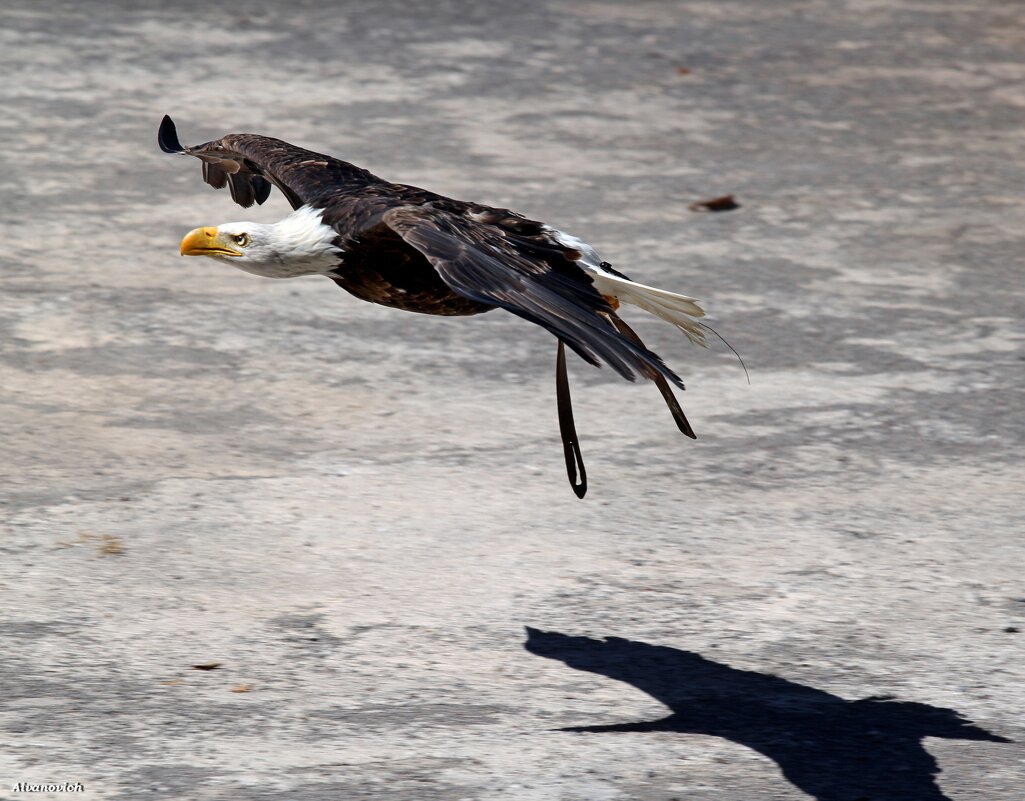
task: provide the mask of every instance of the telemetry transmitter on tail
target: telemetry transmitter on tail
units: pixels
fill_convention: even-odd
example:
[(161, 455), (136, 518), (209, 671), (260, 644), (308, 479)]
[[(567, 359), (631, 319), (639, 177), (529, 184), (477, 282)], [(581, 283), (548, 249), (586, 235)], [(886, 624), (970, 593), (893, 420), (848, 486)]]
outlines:
[(171, 118), (164, 116), (157, 139), (162, 150), (200, 158), (204, 181), (216, 188), (228, 187), (234, 201), (245, 208), (266, 201), (273, 185), (283, 193), (295, 211), (275, 224), (236, 222), (192, 230), (181, 242), (181, 255), (214, 257), (257, 275), (279, 279), (320, 273), (363, 300), (410, 311), (440, 315), (473, 315), (500, 307), (545, 328), (557, 338), (557, 404), (569, 478), (577, 497), (584, 497), (587, 483), (571, 410), (564, 345), (595, 366), (604, 363), (632, 382), (639, 375), (652, 380), (660, 390), (683, 434), (696, 437), (669, 385), (683, 383), (616, 313), (621, 303), (632, 304), (677, 326), (692, 342), (705, 346), (703, 312), (695, 299), (637, 283), (600, 260), (593, 248), (572, 236), (508, 210), (448, 198), (414, 187), (387, 182), (352, 164), (256, 134), (234, 134), (193, 147), (182, 147)]

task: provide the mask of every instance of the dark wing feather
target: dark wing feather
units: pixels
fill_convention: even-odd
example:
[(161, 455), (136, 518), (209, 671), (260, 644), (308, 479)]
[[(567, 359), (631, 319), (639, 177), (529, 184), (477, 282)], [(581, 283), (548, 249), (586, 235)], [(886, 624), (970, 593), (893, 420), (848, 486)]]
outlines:
[(204, 181), (215, 189), (222, 189), (227, 183), (228, 177), (226, 172), (216, 163), (211, 161), (202, 161), (202, 171)]
[(493, 226), (478, 223), (429, 206), (402, 206), (385, 211), (380, 220), (426, 257), (444, 281), (458, 293), (475, 301), (497, 305), (547, 329), (591, 364), (606, 363), (627, 379), (634, 380), (638, 374), (647, 376), (653, 369), (681, 387), (681, 380), (657, 355), (624, 337), (612, 324), (613, 310), (596, 290), (587, 274), (568, 258), (555, 259), (549, 247), (534, 253), (530, 241), (523, 238), (512, 239)]
[(253, 174), (251, 178), (251, 184), (254, 191), (254, 195), (256, 203), (261, 205), (268, 199), (273, 185), (260, 174)]
[(294, 209), (309, 204), (323, 206), (330, 202), (331, 198), (356, 188), (383, 182), (365, 170), (335, 158), (303, 149), (277, 139), (251, 134), (232, 134), (204, 144), (189, 147), (181, 146), (173, 121), (165, 115), (158, 132), (158, 144), (164, 152), (195, 156), (203, 162), (203, 180), (217, 190), (227, 185), (234, 201), (244, 207), (263, 203), (269, 196), (272, 187), (276, 185)]
[(250, 179), (250, 175), (240, 171), (228, 174), (228, 185), (232, 199), (239, 205), (245, 208), (251, 207), (255, 200), (255, 191)]

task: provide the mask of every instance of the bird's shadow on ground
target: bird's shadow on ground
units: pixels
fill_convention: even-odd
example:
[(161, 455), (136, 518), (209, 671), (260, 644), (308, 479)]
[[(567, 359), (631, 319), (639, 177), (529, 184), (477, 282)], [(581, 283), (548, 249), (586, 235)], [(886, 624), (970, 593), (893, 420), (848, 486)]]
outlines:
[(753, 749), (776, 762), (789, 782), (820, 801), (950, 801), (937, 786), (938, 763), (922, 745), (923, 737), (1010, 742), (970, 723), (953, 710), (881, 697), (849, 701), (830, 693), (770, 675), (732, 668), (688, 651), (618, 638), (593, 639), (528, 628), (527, 650), (537, 655), (561, 661), (571, 668), (593, 672), (634, 686), (669, 707), (673, 713), (659, 720), (566, 728), (566, 732), (675, 732), (719, 736)]

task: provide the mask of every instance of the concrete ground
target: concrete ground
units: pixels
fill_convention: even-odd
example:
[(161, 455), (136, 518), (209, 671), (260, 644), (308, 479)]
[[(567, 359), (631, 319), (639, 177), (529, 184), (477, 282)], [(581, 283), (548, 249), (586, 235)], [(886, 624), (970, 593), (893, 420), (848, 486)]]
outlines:
[[(592, 801), (1011, 801), (1025, 796), (1025, 547), (1023, 541), (1025, 154), (1025, 5), (994, 0), (470, 3), (350, 2), (333, 9), (313, 3), (53, 3), (7, 0), (0, 11), (0, 209), (0, 419), (2, 426), (0, 797), (69, 797), (18, 790), (18, 783), (82, 782), (82, 799), (261, 801), (486, 799)], [(249, 212), (202, 184), (197, 163), (156, 150), (156, 125), (168, 112), (190, 144), (234, 131), (257, 131), (341, 156), (394, 180), (515, 209), (573, 232), (634, 278), (698, 296), (751, 369), (751, 384), (724, 347), (705, 353), (659, 322), (629, 318), (689, 384), (682, 400), (700, 439), (681, 438), (652, 385), (631, 385), (574, 359), (570, 369), (591, 494), (579, 502), (566, 483), (555, 415), (552, 337), (508, 314), (437, 320), (364, 304), (320, 278), (273, 282), (177, 253), (180, 236), (195, 226), (284, 216), (282, 198)], [(688, 204), (732, 192), (742, 207), (729, 213), (692, 213)]]

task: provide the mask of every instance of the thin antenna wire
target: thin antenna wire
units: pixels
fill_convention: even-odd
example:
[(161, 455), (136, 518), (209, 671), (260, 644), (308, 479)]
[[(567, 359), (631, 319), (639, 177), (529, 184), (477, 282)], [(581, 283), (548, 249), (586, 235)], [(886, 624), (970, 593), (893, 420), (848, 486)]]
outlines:
[(750, 377), (744, 361), (737, 350), (721, 335), (714, 329), (710, 326), (700, 321), (695, 321), (698, 325), (712, 333), (730, 349), (738, 359), (744, 371), (749, 385), (751, 384)]

